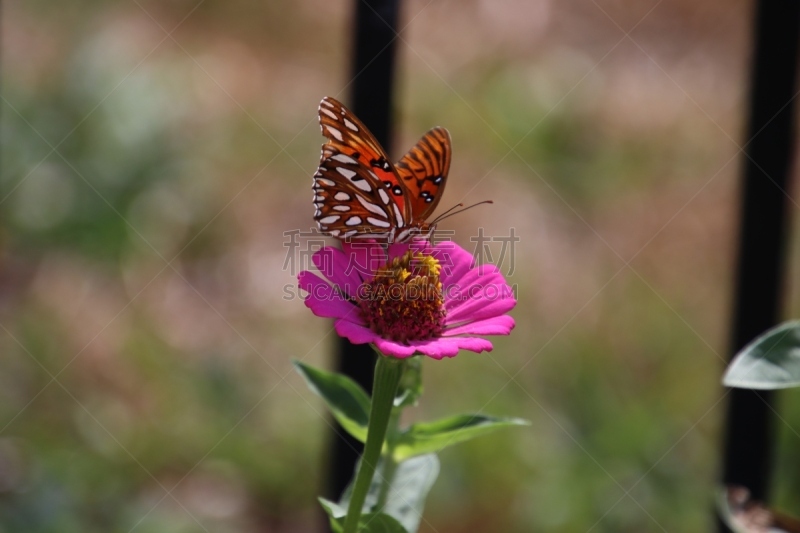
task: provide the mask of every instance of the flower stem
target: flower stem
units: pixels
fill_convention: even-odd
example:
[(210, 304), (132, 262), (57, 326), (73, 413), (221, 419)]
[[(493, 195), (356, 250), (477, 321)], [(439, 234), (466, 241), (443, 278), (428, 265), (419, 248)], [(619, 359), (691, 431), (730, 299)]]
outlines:
[(376, 364), (371, 407), (366, 444), (345, 519), (343, 533), (356, 533), (361, 513), (382, 449), (393, 407), (393, 403), (397, 389), (404, 367), (402, 360), (387, 356), (379, 355)]
[(381, 485), (375, 509), (381, 512), (387, 501), (392, 480), (397, 469), (397, 463), (394, 459), (392, 450), (383, 456), (383, 470), (381, 473)]

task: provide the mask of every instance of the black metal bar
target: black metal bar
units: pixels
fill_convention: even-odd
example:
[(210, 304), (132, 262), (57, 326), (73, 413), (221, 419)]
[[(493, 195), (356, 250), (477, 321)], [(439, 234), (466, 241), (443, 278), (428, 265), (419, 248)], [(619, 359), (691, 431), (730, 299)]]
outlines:
[[(392, 102), (397, 28), (400, 0), (356, 0), (354, 54), (352, 91), (349, 106), (390, 154), (391, 106)], [(331, 443), (327, 495), (332, 498), (338, 498), (351, 478), (356, 463), (364, 446), (339, 428)], [(375, 360), (374, 353), (368, 345), (354, 345), (343, 338), (339, 340), (337, 360), (338, 370), (353, 378), (367, 390), (371, 392)]]
[[(787, 229), (787, 187), (791, 171), (795, 134), (793, 125), (800, 18), (800, 2), (761, 0), (757, 3), (754, 33), (754, 51), (751, 68), (750, 106), (742, 193), (740, 238), (732, 337), (733, 353), (779, 321), (782, 304)], [(728, 408), (723, 475), (723, 483), (743, 485), (750, 489), (754, 498), (763, 500), (767, 496), (772, 465), (773, 431), (772, 394), (740, 389), (732, 389)], [(721, 524), (719, 531), (728, 531)]]

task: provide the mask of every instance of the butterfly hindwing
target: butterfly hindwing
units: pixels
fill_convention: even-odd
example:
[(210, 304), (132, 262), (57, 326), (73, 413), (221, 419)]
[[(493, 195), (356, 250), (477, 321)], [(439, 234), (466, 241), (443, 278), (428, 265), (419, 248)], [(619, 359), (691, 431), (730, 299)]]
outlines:
[(450, 136), (447, 130), (439, 126), (428, 131), (395, 166), (396, 172), (404, 186), (413, 220), (427, 220), (437, 206), (444, 191), (451, 160), (451, 143)]

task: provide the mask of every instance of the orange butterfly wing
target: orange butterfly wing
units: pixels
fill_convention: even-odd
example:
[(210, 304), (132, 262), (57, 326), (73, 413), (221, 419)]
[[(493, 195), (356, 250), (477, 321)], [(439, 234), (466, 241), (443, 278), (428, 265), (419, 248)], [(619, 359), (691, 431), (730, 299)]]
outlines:
[[(447, 130), (439, 126), (428, 131), (407, 154), (395, 165), (395, 169), (402, 185), (409, 211), (406, 216), (415, 223), (422, 223), (426, 221), (437, 207), (443, 193), (450, 166), (452, 149), (450, 136)], [(399, 192), (395, 187), (393, 193)]]
[(322, 133), (329, 139), (323, 146), (320, 165), (314, 176), (314, 192), (315, 218), (321, 231), (340, 238), (393, 238), (395, 230), (404, 227), (405, 219), (399, 205), (392, 200), (387, 190), (387, 183), (396, 183), (398, 178), (383, 149), (366, 127), (338, 101), (327, 96), (320, 102), (319, 117)]

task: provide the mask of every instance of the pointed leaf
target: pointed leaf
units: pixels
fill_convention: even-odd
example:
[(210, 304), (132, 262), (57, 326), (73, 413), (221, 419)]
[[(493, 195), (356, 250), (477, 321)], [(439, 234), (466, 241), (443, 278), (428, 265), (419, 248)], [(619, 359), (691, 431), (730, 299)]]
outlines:
[[(387, 495), (386, 504), (381, 511), (393, 517), (410, 533), (415, 533), (418, 529), (424, 507), (425, 500), (439, 473), (440, 468), (438, 459), (435, 454), (429, 454), (412, 458), (397, 465)], [(382, 459), (377, 468), (375, 477), (372, 481), (362, 512), (367, 513), (374, 512), (380, 495), (384, 470), (384, 463)], [(340, 508), (346, 509), (349, 502), (352, 487), (352, 483), (345, 491), (339, 504)]]
[(434, 453), (415, 457), (402, 462), (398, 465), (390, 487), (383, 512), (397, 519), (409, 533), (415, 533), (419, 527), (426, 498), (440, 472), (440, 464), (438, 458)]
[(358, 533), (410, 533), (394, 518), (384, 513), (369, 513), (371, 514), (362, 515), (359, 524)]
[(800, 386), (800, 321), (791, 321), (773, 328), (757, 338), (740, 351), (729, 366), (723, 378), (723, 384), (730, 387), (754, 389), (776, 389)]
[[(368, 513), (360, 516), (358, 531), (360, 533), (411, 533), (404, 528), (396, 519), (384, 513)], [(318, 498), (329, 517), (330, 526), (333, 533), (342, 533), (346, 514), (346, 509), (333, 502), (327, 500), (323, 498)]]
[(320, 497), (318, 500), (328, 515), (332, 533), (341, 533), (343, 529), (343, 520), (346, 515), (346, 508), (339, 507), (339, 505), (324, 498)]
[(399, 461), (415, 456), (439, 451), (449, 446), (483, 435), (487, 434), (504, 427), (530, 424), (526, 420), (515, 418), (501, 418), (482, 415), (458, 415), (429, 423), (422, 423), (414, 424), (402, 433), (398, 439), (394, 453), (395, 459)]
[(323, 399), (340, 425), (350, 434), (361, 442), (365, 442), (366, 438), (369, 418), (370, 400), (365, 391), (354, 381), (343, 375), (318, 369), (295, 360), (294, 365), (297, 370), (305, 379), (309, 388)]

